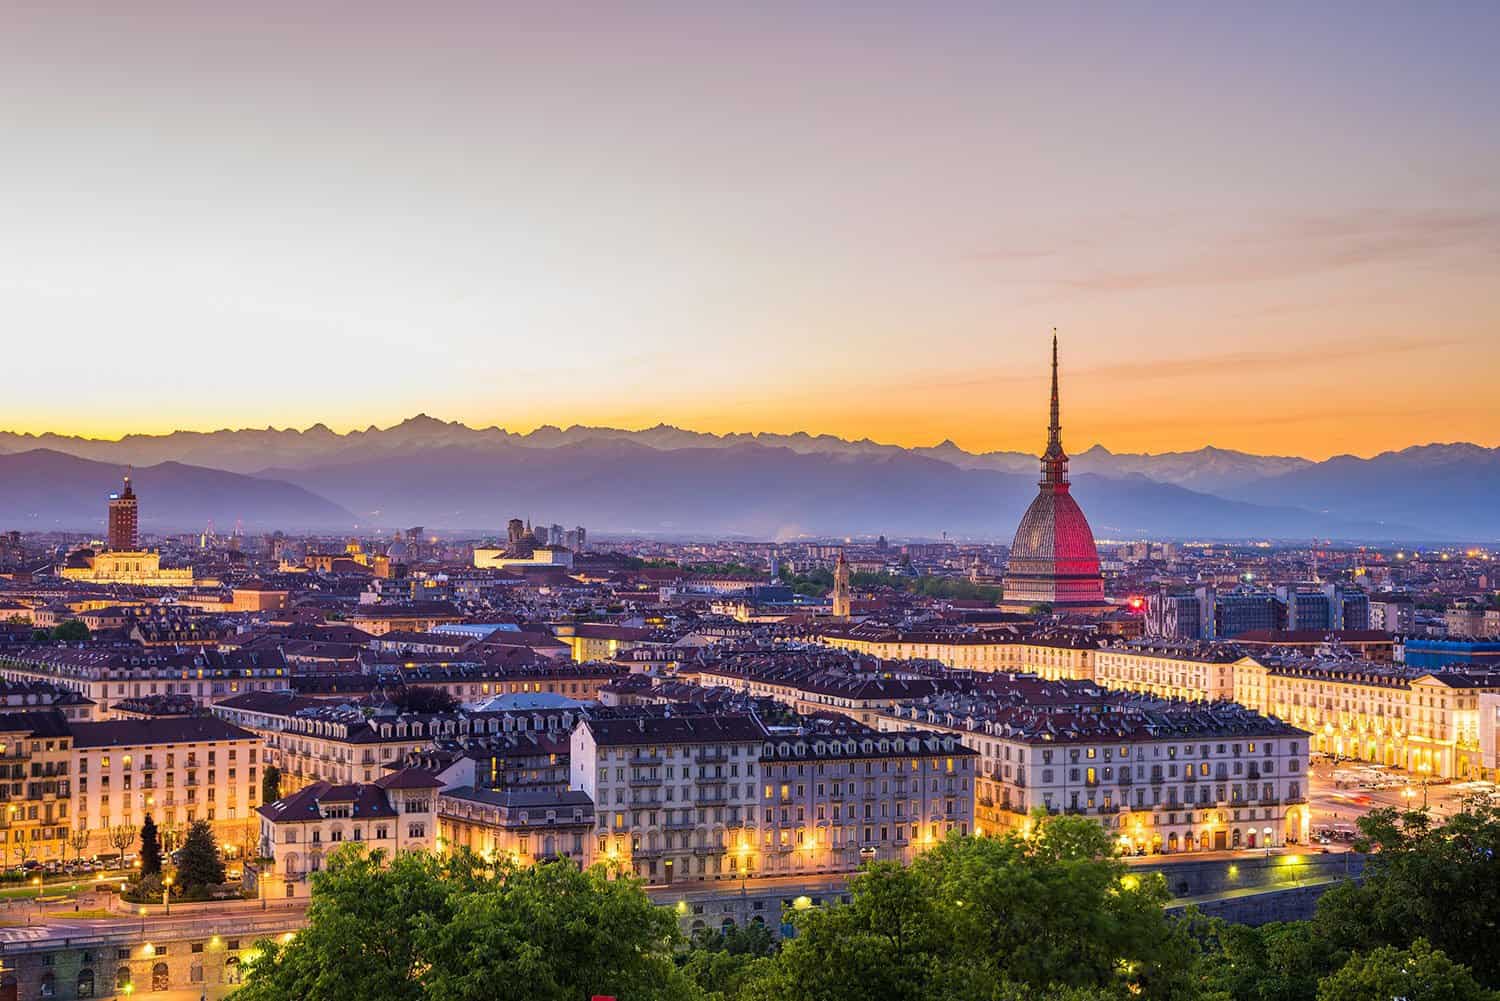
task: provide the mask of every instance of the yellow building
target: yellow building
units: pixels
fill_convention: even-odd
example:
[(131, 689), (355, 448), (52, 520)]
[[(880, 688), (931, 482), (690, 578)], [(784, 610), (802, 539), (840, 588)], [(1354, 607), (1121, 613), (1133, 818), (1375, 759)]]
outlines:
[(6, 795), (0, 802), (0, 848), (6, 868), (21, 866), (29, 861), (43, 862), (68, 858), (72, 820), (70, 816), (72, 742), (68, 719), (60, 711), (30, 711), (0, 714), (0, 783), (5, 783)]
[(569, 646), (571, 660), (580, 663), (610, 660), (627, 651), (646, 644), (652, 637), (652, 631), (644, 628), (621, 626), (609, 623), (561, 623), (554, 627), (556, 638)]
[(1134, 643), (1103, 646), (1093, 654), (1093, 679), (1099, 684), (1112, 689), (1150, 693), (1161, 697), (1206, 701), (1229, 700), (1235, 698), (1235, 680), (1238, 668), (1253, 661), (1228, 647), (1204, 643), (1159, 641), (1155, 643)]
[(196, 583), (192, 568), (161, 568), (159, 554), (151, 551), (110, 551), (95, 553), (89, 550), (83, 550), (69, 557), (68, 563), (59, 574), (69, 580), (98, 584), (129, 584), (151, 587), (192, 587)]
[(1093, 678), (1094, 640), (1068, 633), (1049, 634), (1021, 634), (1009, 631), (946, 632), (935, 630), (901, 630), (888, 626), (864, 624), (850, 627), (840, 626), (824, 629), (815, 639), (824, 645), (884, 659), (928, 659), (953, 669), (993, 672), (1031, 672), (1049, 680), (1073, 680)]
[(1361, 661), (1336, 665), (1316, 662), (1260, 663), (1252, 661), (1236, 665), (1235, 701), (1311, 732), (1313, 750), (1318, 753), (1392, 766), (1434, 778), (1474, 779), (1482, 770), (1479, 711), (1481, 695), (1500, 693), (1500, 674), (1471, 674), (1443, 671), (1414, 673)]

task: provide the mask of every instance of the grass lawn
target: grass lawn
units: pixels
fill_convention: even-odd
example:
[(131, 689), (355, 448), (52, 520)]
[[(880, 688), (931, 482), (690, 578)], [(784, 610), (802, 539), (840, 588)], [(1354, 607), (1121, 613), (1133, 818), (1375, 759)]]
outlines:
[[(97, 884), (93, 878), (68, 877), (47, 881), (42, 885), (41, 894), (46, 897), (71, 896), (81, 892), (92, 892)], [(0, 888), (0, 900), (35, 899), (38, 895), (38, 889), (34, 884), (8, 884)]]

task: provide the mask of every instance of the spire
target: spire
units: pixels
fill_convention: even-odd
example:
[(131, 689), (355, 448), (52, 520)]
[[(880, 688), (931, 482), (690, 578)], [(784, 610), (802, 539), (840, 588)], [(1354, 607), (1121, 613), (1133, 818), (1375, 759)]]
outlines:
[(1056, 443), (1060, 445), (1060, 430), (1058, 368), (1058, 340), (1055, 326), (1053, 330), (1052, 347), (1051, 397), (1049, 433), (1049, 444)]
[(1063, 449), (1061, 441), (1059, 388), (1058, 375), (1058, 337), (1054, 327), (1052, 346), (1052, 368), (1050, 410), (1047, 447), (1042, 458), (1042, 473), (1041, 486), (1066, 490), (1068, 485), (1067, 455)]

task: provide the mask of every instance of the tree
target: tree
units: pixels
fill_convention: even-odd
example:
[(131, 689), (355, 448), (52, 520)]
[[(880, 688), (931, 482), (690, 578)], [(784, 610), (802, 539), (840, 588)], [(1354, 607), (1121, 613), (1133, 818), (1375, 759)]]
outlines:
[(273, 1001), (293, 997), (309, 1001), (380, 998), (384, 1001), (481, 1001), (504, 998), (569, 1001), (605, 993), (641, 1001), (687, 1001), (702, 996), (671, 958), (680, 938), (672, 911), (656, 907), (633, 879), (609, 879), (601, 867), (585, 872), (564, 861), (519, 868), (503, 862), (493, 866), (466, 852), (447, 858), (408, 852), (390, 860), (351, 844), (332, 855), (325, 870), (314, 875), (314, 890), (305, 928), (289, 943), (263, 942), (239, 1001)]
[(1239, 1001), (1314, 1001), (1320, 977), (1339, 966), (1346, 954), (1335, 948), (1311, 921), (1272, 923), (1255, 927), (1213, 920), (1203, 921), (1197, 930), (1203, 939), (1208, 959), (1202, 964), (1208, 996), (1233, 998)]
[(108, 829), (107, 838), (109, 842), (122, 857), (135, 842), (137, 834), (136, 830), (132, 825), (126, 824), (113, 826)]
[(268, 764), (264, 769), (262, 776), (261, 791), (261, 803), (271, 803), (281, 798), (280, 792), (282, 773), (276, 765)]
[(1497, 994), (1480, 986), (1466, 967), (1455, 963), (1420, 937), (1406, 950), (1386, 946), (1352, 958), (1336, 972), (1323, 980), (1318, 987), (1317, 1001), (1389, 1001), (1396, 998), (1405, 1001), (1496, 1001)]
[(169, 855), (181, 846), (183, 835), (183, 826), (180, 822), (169, 821), (158, 826), (158, 832), (161, 848), (164, 855)]
[(1028, 614), (1034, 616), (1048, 616), (1052, 614), (1054, 610), (1053, 605), (1047, 602), (1041, 602), (1031, 606), (1028, 610)]
[(766, 924), (753, 922), (743, 927), (734, 926), (724, 930), (709, 927), (697, 931), (692, 938), (690, 951), (678, 957), (684, 972), (710, 998), (731, 998), (746, 996), (746, 984), (765, 976), (779, 945)]
[(1047, 992), (1131, 992), (1154, 998), (1194, 997), (1196, 947), (1183, 924), (1165, 916), (1168, 893), (1160, 876), (1133, 873), (1113, 855), (1114, 847), (1105, 829), (1089, 818), (1040, 816), (1034, 837), (950, 838), (907, 867), (877, 862), (850, 882), (851, 904), (794, 912), (797, 936), (784, 944), (775, 966), (752, 986), (759, 996), (779, 1000), (841, 1001), (870, 997), (915, 1001), (1002, 997), (1006, 990), (1042, 997)]
[(185, 893), (191, 891), (221, 884), (225, 881), (224, 866), (211, 825), (206, 820), (196, 820), (190, 826), (179, 855), (177, 878)]
[(237, 840), (236, 844), (242, 860), (251, 858), (258, 854), (261, 846), (261, 829), (257, 815), (253, 814), (236, 828)]
[(1472, 806), (1437, 827), (1430, 815), (1420, 811), (1399, 813), (1393, 809), (1374, 810), (1358, 821), (1362, 836), (1355, 846), (1368, 854), (1362, 883), (1347, 883), (1334, 887), (1319, 900), (1315, 923), (1334, 945), (1349, 952), (1367, 952), (1387, 945), (1405, 950), (1421, 938), (1456, 963), (1468, 967), (1481, 984), (1500, 987), (1500, 950), (1494, 949), (1492, 929), (1500, 925), (1500, 813), (1488, 806)]
[(405, 686), (396, 692), (393, 700), (400, 711), (423, 714), (437, 714), (454, 712), (460, 707), (458, 701), (444, 688), (420, 686)]
[(81, 620), (71, 619), (60, 624), (52, 630), (52, 640), (72, 642), (80, 642), (88, 640), (90, 636), (90, 630)]
[(141, 873), (143, 877), (160, 876), (162, 869), (162, 851), (157, 828), (151, 815), (147, 814), (140, 829), (141, 855)]
[(75, 854), (75, 861), (80, 861), (84, 853), (89, 847), (91, 840), (91, 832), (85, 828), (75, 828), (68, 834), (68, 843), (72, 848)]

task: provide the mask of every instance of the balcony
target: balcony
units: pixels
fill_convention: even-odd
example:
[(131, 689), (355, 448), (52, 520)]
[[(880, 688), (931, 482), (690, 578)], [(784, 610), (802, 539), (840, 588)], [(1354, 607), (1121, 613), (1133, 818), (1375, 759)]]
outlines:
[(634, 775), (627, 778), (627, 784), (633, 787), (644, 787), (659, 786), (663, 784), (663, 779), (659, 776)]
[(723, 748), (699, 751), (694, 757), (695, 762), (701, 764), (718, 764), (727, 763), (731, 756), (728, 750)]

